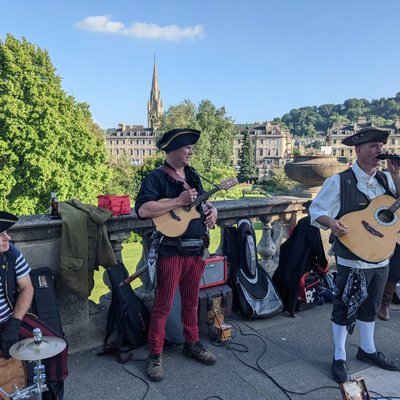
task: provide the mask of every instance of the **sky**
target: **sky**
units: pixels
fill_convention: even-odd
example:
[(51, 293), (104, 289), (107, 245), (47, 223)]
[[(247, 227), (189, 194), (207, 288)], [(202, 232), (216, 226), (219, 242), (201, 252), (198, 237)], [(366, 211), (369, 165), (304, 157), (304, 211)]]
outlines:
[(62, 79), (62, 89), (78, 101), (88, 103), (94, 120), (104, 129), (117, 127), (119, 123), (147, 126), (147, 104), (150, 94), (153, 66), (156, 59), (160, 93), (165, 110), (187, 99), (198, 105), (203, 100), (210, 100), (217, 108), (225, 107), (226, 114), (237, 123), (250, 123), (267, 121), (279, 117), (294, 108), (334, 103), (339, 104), (350, 98), (364, 98), (368, 100), (393, 97), (400, 91), (400, 0), (394, 0), (113, 0), (0, 0), (0, 42), (9, 33), (20, 40), (23, 36), (30, 42), (47, 51), (58, 74)]

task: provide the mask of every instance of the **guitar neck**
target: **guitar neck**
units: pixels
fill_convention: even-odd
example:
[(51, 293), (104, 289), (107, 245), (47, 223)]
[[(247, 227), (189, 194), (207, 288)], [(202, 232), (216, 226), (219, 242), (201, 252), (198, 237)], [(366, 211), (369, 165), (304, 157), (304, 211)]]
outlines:
[(196, 198), (191, 204), (190, 207), (195, 207), (199, 204), (207, 199), (213, 194), (222, 189), (218, 186), (209, 191), (204, 193)]

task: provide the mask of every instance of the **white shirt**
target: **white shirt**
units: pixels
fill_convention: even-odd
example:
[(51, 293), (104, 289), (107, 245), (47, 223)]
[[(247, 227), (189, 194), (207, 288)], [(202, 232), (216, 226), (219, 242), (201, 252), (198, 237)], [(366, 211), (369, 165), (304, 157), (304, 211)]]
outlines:
[[(315, 220), (321, 216), (328, 216), (332, 218), (336, 218), (340, 210), (340, 176), (337, 174), (326, 179), (320, 191), (311, 204), (309, 211), (311, 218), (311, 225), (325, 230), (329, 229), (319, 223)], [(375, 176), (375, 174), (371, 176), (367, 174), (356, 163), (351, 167), (357, 179), (357, 186), (358, 190), (365, 194), (369, 200), (384, 194), (385, 190), (379, 183)], [(359, 260), (350, 260), (339, 257), (336, 259), (340, 265), (358, 268), (373, 268), (386, 266), (389, 262), (389, 258), (379, 263), (369, 263)], [(395, 194), (396, 188), (393, 180), (389, 172), (384, 172), (388, 181), (389, 189)]]

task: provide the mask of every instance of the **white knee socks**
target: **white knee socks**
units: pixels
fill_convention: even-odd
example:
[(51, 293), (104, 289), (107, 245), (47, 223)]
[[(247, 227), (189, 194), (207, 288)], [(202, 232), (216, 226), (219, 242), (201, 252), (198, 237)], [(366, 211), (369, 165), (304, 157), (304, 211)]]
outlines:
[(347, 331), (346, 326), (339, 325), (332, 322), (332, 329), (334, 345), (334, 359), (337, 360), (346, 360), (346, 352), (345, 347), (347, 335)]
[(357, 319), (356, 324), (358, 326), (360, 338), (360, 345), (361, 349), (367, 353), (375, 353), (376, 350), (374, 342), (374, 332), (375, 322), (366, 322), (358, 320)]

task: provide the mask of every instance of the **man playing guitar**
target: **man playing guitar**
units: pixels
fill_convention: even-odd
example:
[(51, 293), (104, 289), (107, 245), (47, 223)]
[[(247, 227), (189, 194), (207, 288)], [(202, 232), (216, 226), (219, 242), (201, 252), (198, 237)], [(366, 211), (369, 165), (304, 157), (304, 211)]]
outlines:
[[(163, 237), (158, 242), (157, 284), (151, 316), (148, 339), (149, 343), (149, 356), (147, 366), (147, 375), (151, 381), (162, 381), (164, 374), (162, 363), (162, 354), (164, 342), (166, 321), (171, 308), (176, 290), (179, 284), (181, 293), (183, 333), (185, 340), (183, 354), (207, 365), (215, 364), (216, 356), (207, 350), (199, 341), (198, 320), (198, 298), (199, 286), (205, 265), (203, 258), (204, 248), (203, 238), (208, 228), (212, 228), (215, 224), (217, 219), (217, 210), (210, 202), (206, 201), (196, 207), (200, 217), (190, 221), (184, 234), (180, 237)], [(174, 129), (164, 133), (157, 143), (157, 147), (166, 152), (166, 159), (163, 166), (151, 172), (144, 180), (136, 200), (135, 209), (138, 216), (143, 219), (148, 218), (154, 219), (167, 213), (171, 213), (171, 218), (180, 218), (171, 212), (180, 207), (188, 207), (204, 192), (200, 178), (194, 169), (189, 166), (190, 160), (193, 154), (193, 145), (198, 141), (200, 132), (193, 129)], [(153, 234), (152, 239), (152, 247), (158, 238)]]
[(332, 366), (333, 375), (338, 384), (350, 380), (347, 369), (345, 348), (347, 332), (352, 333), (356, 324), (360, 334), (360, 341), (357, 358), (362, 361), (370, 363), (389, 370), (398, 370), (398, 365), (375, 349), (374, 336), (375, 320), (388, 275), (389, 258), (378, 262), (370, 262), (357, 256), (337, 238), (352, 234), (351, 230), (340, 218), (345, 215), (367, 208), (369, 202), (378, 196), (385, 195), (399, 196), (400, 192), (400, 167), (395, 163), (388, 159), (388, 172), (377, 172), (378, 161), (377, 156), (382, 153), (382, 147), (387, 141), (389, 135), (388, 131), (371, 126), (360, 130), (352, 136), (347, 137), (342, 141), (345, 145), (354, 146), (357, 157), (356, 163), (349, 169), (326, 180), (321, 190), (310, 207), (311, 222), (314, 226), (331, 230), (333, 241), (332, 250), (336, 256), (337, 272), (337, 290), (331, 318), (334, 347), (334, 354)]

